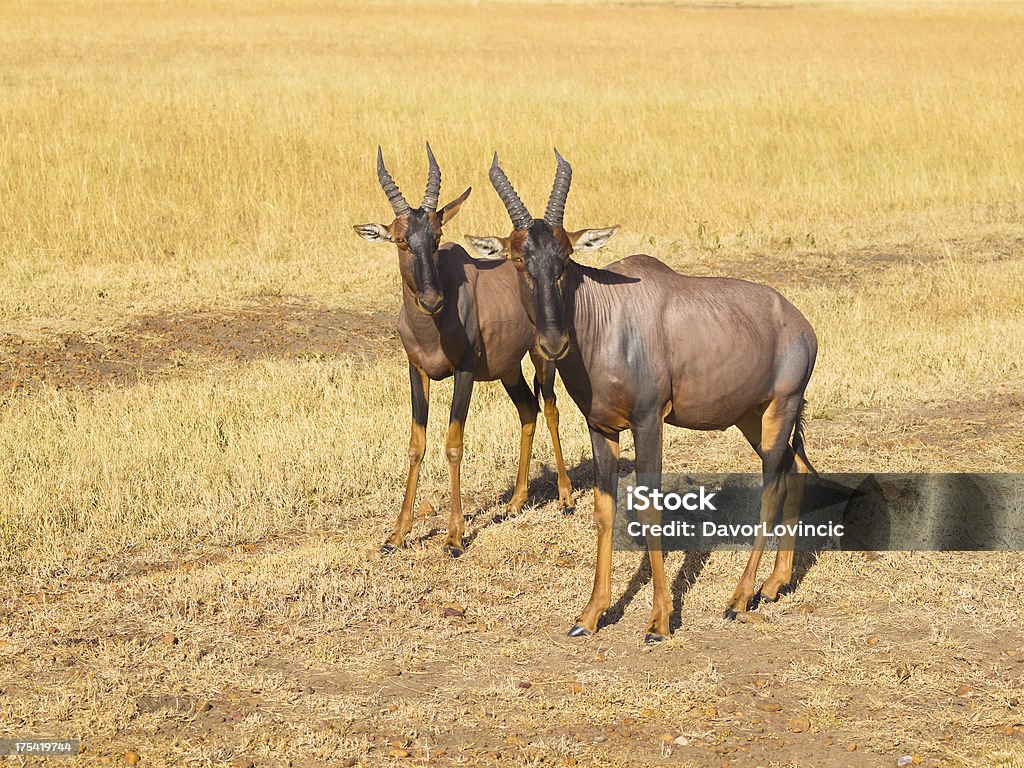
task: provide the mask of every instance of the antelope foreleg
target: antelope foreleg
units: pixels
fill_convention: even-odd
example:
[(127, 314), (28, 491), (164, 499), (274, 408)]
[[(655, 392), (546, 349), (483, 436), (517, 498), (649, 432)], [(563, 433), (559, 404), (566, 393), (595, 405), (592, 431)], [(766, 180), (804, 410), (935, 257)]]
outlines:
[[(664, 571), (664, 560), (660, 536), (652, 534), (650, 526), (662, 524), (662, 513), (652, 504), (638, 515), (640, 520), (646, 527), (645, 532), (653, 585), (653, 604), (645, 641), (649, 643), (665, 640), (670, 634), (671, 598)], [(663, 424), (660, 419), (649, 425), (634, 429), (634, 441), (636, 453), (636, 470), (637, 484), (660, 491), (662, 476), (662, 448)]]
[(544, 414), (552, 442), (553, 451), (556, 463), (557, 480), (559, 495), (559, 504), (565, 512), (573, 510), (573, 497), (574, 489), (567, 473), (560, 443), (559, 427), (560, 417), (554, 389), (555, 367), (553, 363), (546, 363), (538, 370), (544, 402)]
[(510, 513), (517, 514), (525, 503), (528, 496), (529, 469), (539, 407), (536, 396), (527, 383), (520, 370), (516, 372), (518, 376), (510, 382), (503, 379), (503, 385), (517, 409), (521, 424), (520, 448), (518, 468), (514, 491), (509, 503)]
[(406, 537), (412, 528), (413, 516), (412, 510), (415, 498), (419, 472), (425, 450), (425, 436), (429, 405), (429, 379), (424, 372), (410, 364), (409, 368), (412, 406), (412, 419), (409, 449), (409, 468), (403, 503), (394, 529), (381, 550), (388, 552), (403, 546)]
[(569, 632), (572, 637), (588, 635), (596, 631), (598, 622), (610, 605), (611, 587), (611, 564), (613, 523), (615, 510), (619, 443), (618, 435), (607, 436), (592, 429), (591, 434), (594, 457), (595, 491), (595, 508), (594, 513), (597, 532), (597, 553), (594, 584), (589, 602)]

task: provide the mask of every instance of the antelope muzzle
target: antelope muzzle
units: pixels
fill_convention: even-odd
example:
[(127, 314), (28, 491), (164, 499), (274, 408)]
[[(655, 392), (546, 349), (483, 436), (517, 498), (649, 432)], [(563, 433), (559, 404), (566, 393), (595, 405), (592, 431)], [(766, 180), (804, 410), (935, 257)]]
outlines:
[(537, 340), (541, 353), (547, 361), (557, 361), (562, 359), (567, 356), (570, 350), (570, 341), (568, 335), (563, 332), (561, 333), (548, 333), (542, 334), (538, 333)]
[(441, 312), (445, 305), (445, 297), (441, 292), (433, 289), (430, 289), (417, 293), (417, 305), (420, 310), (429, 316), (433, 316)]

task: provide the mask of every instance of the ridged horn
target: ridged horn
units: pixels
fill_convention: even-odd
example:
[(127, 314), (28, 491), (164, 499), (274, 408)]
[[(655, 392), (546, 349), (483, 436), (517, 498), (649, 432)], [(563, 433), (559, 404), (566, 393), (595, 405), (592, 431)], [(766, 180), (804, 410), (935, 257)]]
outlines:
[(426, 148), (429, 165), (428, 175), (426, 189), (421, 207), (427, 210), (436, 211), (438, 206), (441, 177), (441, 172), (439, 167), (428, 142)]
[(489, 179), (504, 204), (516, 230), (524, 230), (529, 228), (532, 218), (528, 210), (519, 197), (511, 183), (499, 165), (497, 152), (495, 152), (489, 172)]
[(384, 163), (380, 146), (378, 146), (377, 168), (378, 178), (381, 185), (393, 209), (396, 216), (402, 216), (408, 214), (411, 210), (411, 208), (402, 194), (399, 188), (387, 170)]
[(571, 182), (572, 172), (571, 166), (559, 153), (556, 147), (554, 151), (557, 161), (557, 168), (552, 190), (545, 212), (544, 219), (552, 227), (563, 225), (564, 210)]

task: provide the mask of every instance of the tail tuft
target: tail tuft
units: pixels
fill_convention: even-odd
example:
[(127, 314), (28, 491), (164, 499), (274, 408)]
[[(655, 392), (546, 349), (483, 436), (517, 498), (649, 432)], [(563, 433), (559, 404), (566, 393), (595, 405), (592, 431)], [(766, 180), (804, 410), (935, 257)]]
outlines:
[(797, 414), (794, 427), (792, 446), (799, 460), (803, 463), (810, 474), (817, 476), (818, 474), (807, 458), (804, 447), (804, 410), (806, 406), (806, 400), (802, 399)]

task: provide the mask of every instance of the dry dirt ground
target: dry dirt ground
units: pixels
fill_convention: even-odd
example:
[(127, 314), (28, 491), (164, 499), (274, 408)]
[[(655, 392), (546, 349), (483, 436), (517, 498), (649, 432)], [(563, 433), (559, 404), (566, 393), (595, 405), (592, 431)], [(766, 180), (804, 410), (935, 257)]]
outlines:
[(379, 352), (390, 342), (391, 349), (398, 340), (390, 317), (382, 314), (361, 315), (295, 301), (265, 300), (233, 310), (202, 308), (187, 312), (144, 315), (111, 333), (85, 335), (79, 332), (53, 334), (44, 326), (34, 339), (11, 334), (0, 335), (0, 391), (9, 392), (43, 385), (92, 389), (111, 385), (122, 386), (143, 380), (185, 373), (190, 359), (216, 357), (240, 363), (261, 358), (287, 358)]
[[(428, 481), (409, 549), (387, 557), (376, 552), (395, 509), (372, 498), (355, 498), (323, 508), (316, 522), (289, 534), (230, 546), (127, 547), (115, 556), (82, 561), (69, 552), (65, 570), (8, 581), (0, 592), (0, 709), (6, 734), (81, 737), (84, 754), (66, 764), (95, 764), (277, 766), (350, 765), (895, 766), (902, 756), (922, 765), (1024, 765), (1024, 650), (1020, 593), (1024, 572), (1017, 554), (891, 553), (872, 556), (830, 552), (799, 557), (795, 592), (759, 610), (761, 622), (725, 622), (719, 615), (746, 558), (743, 552), (671, 555), (675, 637), (654, 649), (640, 642), (650, 598), (649, 576), (639, 554), (615, 554), (615, 604), (596, 637), (572, 641), (563, 634), (588, 593), (592, 564), (588, 462), (571, 467), (578, 503), (575, 515), (557, 514), (552, 468), (535, 461), (531, 504), (514, 520), (501, 517), (501, 496), (470, 496), (469, 551), (456, 562), (440, 555), (446, 499)], [(3, 338), (3, 390), (124, 386), (213, 366), (240, 373), (259, 357), (355, 357), (364, 365), (403, 366), (389, 314), (362, 315), (287, 297), (240, 307), (144, 316), (103, 334)], [(1009, 383), (1005, 391), (980, 393), (974, 402), (935, 402), (896, 413), (867, 410), (822, 415), (812, 421), (812, 445), (848, 452), (851, 466), (917, 450), (949, 455), (964, 468), (1010, 462), (1021, 433), (1024, 390)], [(678, 444), (669, 448), (665, 467), (686, 467), (690, 450)], [(564, 401), (564, 419), (578, 418)]]

